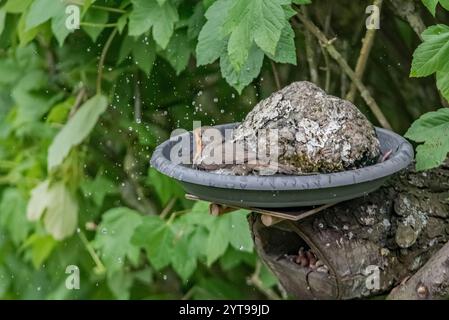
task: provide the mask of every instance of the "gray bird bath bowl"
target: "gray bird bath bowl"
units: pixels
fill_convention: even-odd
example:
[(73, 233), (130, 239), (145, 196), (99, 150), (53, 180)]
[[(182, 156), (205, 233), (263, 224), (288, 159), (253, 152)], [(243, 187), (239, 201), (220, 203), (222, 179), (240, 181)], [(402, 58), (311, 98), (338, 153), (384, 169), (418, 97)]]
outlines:
[[(170, 160), (170, 150), (186, 134), (193, 143), (193, 136), (191, 132), (185, 133), (166, 141), (157, 147), (152, 156), (151, 165), (160, 172), (180, 182), (186, 192), (204, 200), (216, 203), (239, 207), (280, 208), (288, 208), (330, 204), (364, 196), (377, 189), (392, 175), (407, 167), (413, 159), (413, 148), (404, 138), (397, 134), (388, 130), (376, 128), (381, 147), (382, 153), (393, 151), (387, 160), (367, 167), (335, 173), (307, 175), (279, 175), (265, 176), (249, 175), (245, 176), (225, 175), (194, 169), (189, 165), (177, 164)], [(214, 127), (223, 132), (227, 129), (234, 128), (237, 124), (227, 124)]]

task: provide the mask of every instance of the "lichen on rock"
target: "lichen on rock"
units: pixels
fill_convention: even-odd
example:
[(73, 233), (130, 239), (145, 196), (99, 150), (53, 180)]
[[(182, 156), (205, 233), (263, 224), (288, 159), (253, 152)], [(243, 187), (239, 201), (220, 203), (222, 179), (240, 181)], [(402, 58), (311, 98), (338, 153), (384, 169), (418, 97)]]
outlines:
[[(277, 145), (278, 149), (278, 173), (291, 174), (326, 173), (354, 169), (373, 164), (377, 161), (380, 155), (380, 145), (374, 127), (367, 119), (351, 102), (329, 95), (324, 91), (310, 82), (303, 81), (293, 83), (274, 93), (266, 99), (259, 102), (239, 126), (235, 129), (233, 143), (244, 143), (249, 153), (256, 152), (261, 133), (276, 129), (278, 133)], [(221, 172), (228, 170), (235, 174), (259, 173), (261, 169), (257, 165), (243, 166), (220, 167)]]

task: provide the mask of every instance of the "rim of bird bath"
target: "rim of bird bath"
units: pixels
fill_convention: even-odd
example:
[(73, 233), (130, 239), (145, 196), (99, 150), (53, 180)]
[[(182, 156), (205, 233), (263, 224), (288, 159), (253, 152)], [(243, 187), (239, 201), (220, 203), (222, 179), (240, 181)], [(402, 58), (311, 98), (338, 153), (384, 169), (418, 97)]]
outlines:
[[(376, 127), (382, 153), (392, 152), (385, 161), (361, 168), (339, 172), (307, 175), (274, 175), (270, 176), (252, 175), (241, 176), (233, 175), (226, 175), (195, 169), (190, 165), (176, 164), (170, 160), (170, 151), (173, 146), (187, 136), (193, 144), (193, 136), (192, 132), (183, 133), (164, 142), (155, 149), (151, 159), (151, 165), (160, 172), (180, 182), (186, 192), (206, 201), (233, 206), (243, 207), (276, 208), (287, 208), (331, 204), (364, 196), (377, 189), (391, 176), (405, 168), (412, 162), (414, 154), (411, 144), (401, 136), (391, 131)], [(226, 129), (233, 129), (238, 123), (213, 126), (222, 132)]]

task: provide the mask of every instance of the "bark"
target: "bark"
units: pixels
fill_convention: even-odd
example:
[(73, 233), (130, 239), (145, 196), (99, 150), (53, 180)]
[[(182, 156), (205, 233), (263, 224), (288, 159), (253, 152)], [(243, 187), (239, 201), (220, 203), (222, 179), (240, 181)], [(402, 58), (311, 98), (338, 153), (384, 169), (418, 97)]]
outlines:
[(389, 294), (388, 299), (395, 300), (417, 300), (430, 299), (434, 300), (439, 299), (449, 299), (449, 243), (446, 243), (435, 255), (431, 257), (427, 263), (417, 272), (412, 277), (396, 288)]
[[(416, 283), (423, 283), (429, 292), (428, 297), (444, 297), (446, 288), (449, 284), (446, 277), (447, 262), (444, 260), (449, 249), (442, 251), (433, 258), (429, 260), (449, 239), (449, 162), (438, 168), (424, 173), (410, 169), (394, 177), (382, 188), (364, 197), (339, 204), (316, 215), (299, 222), (284, 222), (271, 227), (265, 227), (255, 213), (249, 218), (257, 251), (268, 266), (272, 270), (291, 297), (302, 299), (347, 299), (369, 297), (386, 294), (410, 277), (401, 290), (401, 297), (416, 297)], [(319, 261), (319, 267), (313, 263), (306, 264), (300, 256), (300, 248), (313, 254)], [(400, 297), (398, 293), (390, 297)]]

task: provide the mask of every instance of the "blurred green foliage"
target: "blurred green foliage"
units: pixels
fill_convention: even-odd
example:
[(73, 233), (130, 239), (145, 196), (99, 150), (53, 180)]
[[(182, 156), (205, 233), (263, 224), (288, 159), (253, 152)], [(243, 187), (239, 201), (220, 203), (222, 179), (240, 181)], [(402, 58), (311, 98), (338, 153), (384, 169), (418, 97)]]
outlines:
[[(312, 3), (307, 0), (1, 0), (0, 5), (0, 298), (13, 299), (73, 299), (260, 298), (282, 296), (275, 279), (256, 257), (246, 219), (246, 212), (238, 211), (216, 219), (208, 215), (208, 204), (188, 202), (178, 184), (148, 167), (152, 150), (176, 128), (191, 129), (193, 119), (204, 125), (240, 121), (255, 103), (276, 90), (276, 81), (283, 85), (293, 81), (309, 79), (304, 29), (295, 19), (295, 6)], [(399, 19), (390, 8), (384, 8), (382, 22), (368, 64), (364, 81), (397, 131), (403, 133), (419, 115), (437, 109), (447, 96), (448, 70), (441, 60), (433, 61), (436, 54), (447, 62), (447, 26), (430, 28), (415, 56), (412, 75), (423, 76), (436, 72), (441, 98), (432, 79), (409, 79), (413, 51), (422, 42), (406, 22)], [(365, 8), (371, 1), (316, 1), (308, 7), (310, 16), (330, 38), (339, 37), (334, 44), (351, 65), (355, 65), (365, 28)], [(317, 65), (318, 83), (334, 95), (345, 96), (351, 83), (316, 41), (312, 40), (311, 51)], [(420, 4), (420, 15), (430, 24), (448, 21), (447, 13), (434, 1), (424, 1), (431, 14)], [(80, 269), (80, 290), (68, 290), (66, 267), (74, 265)], [(80, 10), (80, 29), (70, 31), (66, 26), (67, 19), (73, 19), (73, 4)], [(363, 100), (358, 97), (355, 104), (375, 123)], [(420, 136), (408, 135), (419, 142), (444, 135), (433, 131), (432, 135)], [(434, 50), (439, 44), (441, 53), (432, 54), (426, 48)]]

